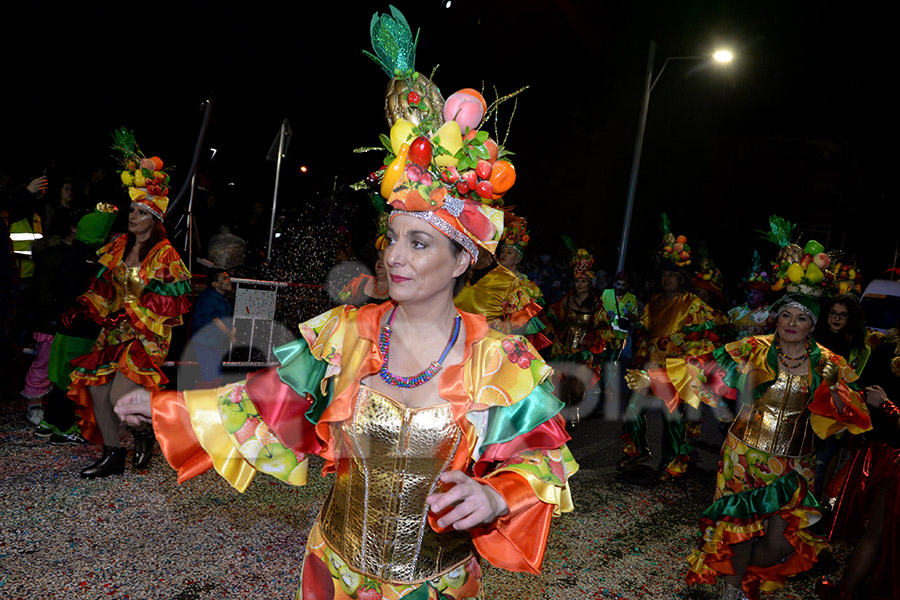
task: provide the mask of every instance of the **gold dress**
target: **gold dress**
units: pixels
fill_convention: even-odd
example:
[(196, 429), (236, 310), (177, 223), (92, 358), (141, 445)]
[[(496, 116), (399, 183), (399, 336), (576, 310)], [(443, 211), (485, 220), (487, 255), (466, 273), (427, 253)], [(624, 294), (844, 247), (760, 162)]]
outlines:
[(320, 518), (321, 531), (330, 548), (352, 569), (372, 578), (388, 582), (418, 583), (441, 577), (445, 573), (466, 563), (475, 554), (471, 536), (466, 532), (437, 533), (427, 524), (428, 496), (441, 490), (443, 484), (437, 479), (448, 467), (461, 442), (461, 432), (453, 420), (449, 402), (422, 408), (409, 408), (371, 388), (361, 386), (351, 419), (334, 426), (339, 458), (335, 483), (324, 505)]

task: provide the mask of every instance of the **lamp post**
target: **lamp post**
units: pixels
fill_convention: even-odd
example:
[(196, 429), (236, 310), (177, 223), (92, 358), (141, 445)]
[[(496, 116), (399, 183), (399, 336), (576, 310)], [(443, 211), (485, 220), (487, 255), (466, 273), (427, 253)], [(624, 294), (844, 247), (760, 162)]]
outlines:
[[(651, 39), (649, 48), (642, 105), (636, 139), (624, 219), (616, 273), (623, 271), (633, 209), (634, 197), (638, 175), (651, 92), (655, 86), (670, 61), (679, 60), (705, 60), (711, 57), (707, 55), (700, 55), (667, 57), (659, 71), (654, 78), (653, 74), (656, 49), (656, 43)], [(734, 57), (728, 50), (718, 50), (711, 56), (715, 61), (721, 63), (730, 63)]]

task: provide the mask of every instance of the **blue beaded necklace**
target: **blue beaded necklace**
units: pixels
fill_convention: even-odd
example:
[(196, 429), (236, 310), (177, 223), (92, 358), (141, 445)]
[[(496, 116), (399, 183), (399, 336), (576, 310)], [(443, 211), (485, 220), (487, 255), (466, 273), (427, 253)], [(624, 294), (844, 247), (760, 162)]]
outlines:
[(382, 326), (379, 338), (379, 349), (383, 357), (383, 363), (379, 373), (380, 377), (389, 385), (402, 388), (412, 388), (417, 387), (427, 382), (442, 369), (441, 365), (458, 338), (461, 320), (459, 313), (455, 318), (453, 331), (446, 347), (438, 360), (432, 363), (419, 374), (412, 377), (400, 377), (393, 374), (388, 370), (389, 350), (392, 324), (397, 310), (394, 306), (387, 323)]

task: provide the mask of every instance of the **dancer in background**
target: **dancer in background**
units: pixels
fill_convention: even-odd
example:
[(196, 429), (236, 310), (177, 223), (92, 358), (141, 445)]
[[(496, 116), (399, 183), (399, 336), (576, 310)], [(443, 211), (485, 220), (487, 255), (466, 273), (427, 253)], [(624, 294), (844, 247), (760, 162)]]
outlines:
[[(70, 322), (79, 315), (101, 324), (102, 329), (90, 353), (73, 360), (72, 382), (68, 394), (77, 404), (82, 435), (89, 441), (103, 445), (103, 454), (98, 460), (81, 471), (83, 479), (123, 474), (127, 451), (120, 440), (119, 421), (113, 410), (118, 399), (135, 388), (157, 390), (169, 381), (160, 368), (168, 352), (173, 327), (182, 324), (182, 317), (190, 308), (190, 274), (168, 239), (162, 222), (168, 205), (168, 178), (158, 157), (145, 158), (136, 144), (132, 133), (122, 128), (114, 136), (116, 149), (121, 153), (123, 183), (127, 186), (131, 202), (127, 234), (118, 237), (99, 250), (101, 270), (63, 319)], [(148, 423), (132, 429), (134, 444), (133, 466), (138, 469), (147, 468), (152, 456), (155, 434)]]

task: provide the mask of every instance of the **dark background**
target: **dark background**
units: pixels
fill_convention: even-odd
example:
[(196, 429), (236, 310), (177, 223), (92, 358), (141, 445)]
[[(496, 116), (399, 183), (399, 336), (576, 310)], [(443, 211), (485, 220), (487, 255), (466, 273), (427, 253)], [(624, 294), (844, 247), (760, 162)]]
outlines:
[[(531, 253), (562, 254), (562, 233), (594, 251), (599, 269), (615, 269), (650, 39), (657, 43), (656, 72), (667, 57), (704, 54), (725, 43), (737, 55), (733, 65), (721, 70), (697, 60), (669, 62), (651, 98), (626, 267), (637, 270), (649, 268), (659, 239), (658, 215), (666, 210), (676, 234), (686, 234), (694, 248), (702, 240), (731, 283), (743, 276), (754, 248), (770, 261), (777, 250), (754, 231), (767, 228), (769, 214), (784, 215), (827, 246), (857, 257), (869, 279), (893, 265), (897, 240), (896, 149), (894, 21), (885, 3), (769, 2), (596, 2), (569, 0), (454, 0), (448, 9), (439, 0), (395, 1), (420, 35), (416, 67), (427, 75), (438, 64), (434, 79), (445, 96), (462, 87), (484, 88), (487, 99), (530, 86), (520, 97), (506, 146), (515, 152), (518, 181), (505, 200), (530, 222)], [(184, 183), (201, 125), (203, 100), (212, 99), (207, 145), (217, 149), (214, 161), (202, 160), (202, 179), (236, 215), (258, 200), (271, 204), (276, 166), (265, 157), (283, 119), (288, 119), (294, 133), (282, 177), (279, 208), (337, 203), (339, 218), (359, 229), (373, 218), (366, 196), (347, 189), (381, 164), (381, 153), (355, 154), (353, 148), (378, 145), (378, 135), (389, 131), (383, 116), (383, 91), (388, 78), (361, 50), (370, 50), (368, 30), (373, 12), (388, 12), (387, 2), (161, 2), (149, 3), (31, 3), (4, 9), (2, 45), (6, 79), (3, 92), (1, 170), (24, 180), (51, 164), (59, 173), (114, 164), (109, 152), (110, 132), (121, 125), (133, 129), (143, 150), (173, 166), (174, 191)], [(511, 102), (501, 107), (501, 124), (510, 116)], [(356, 235), (368, 244), (370, 230)]]

